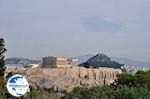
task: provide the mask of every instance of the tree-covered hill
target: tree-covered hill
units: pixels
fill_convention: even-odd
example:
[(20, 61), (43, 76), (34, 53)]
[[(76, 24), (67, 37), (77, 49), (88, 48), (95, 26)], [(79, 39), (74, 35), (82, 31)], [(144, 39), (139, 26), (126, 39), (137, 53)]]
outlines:
[(119, 68), (124, 65), (114, 61), (111, 61), (111, 59), (109, 57), (104, 54), (98, 54), (89, 59), (85, 62), (79, 65), (79, 66), (88, 67), (92, 67), (96, 68), (101, 67), (106, 67), (115, 68)]

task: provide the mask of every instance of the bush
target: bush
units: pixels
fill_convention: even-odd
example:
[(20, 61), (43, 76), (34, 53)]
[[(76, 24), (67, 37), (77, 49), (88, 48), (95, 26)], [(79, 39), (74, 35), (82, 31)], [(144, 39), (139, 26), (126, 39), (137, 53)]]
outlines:
[(127, 74), (125, 73), (118, 75), (118, 79), (115, 82), (115, 83), (110, 86), (97, 86), (89, 88), (85, 87), (81, 87), (73, 88), (75, 89), (71, 92), (65, 94), (62, 98), (63, 99), (150, 99), (150, 72), (144, 72), (140, 71), (133, 75)]

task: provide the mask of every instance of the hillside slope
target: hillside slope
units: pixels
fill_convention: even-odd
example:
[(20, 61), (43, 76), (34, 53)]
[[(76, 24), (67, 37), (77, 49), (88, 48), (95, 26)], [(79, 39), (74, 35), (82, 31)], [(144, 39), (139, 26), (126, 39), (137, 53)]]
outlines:
[(79, 66), (88, 67), (92, 67), (96, 68), (101, 67), (106, 67), (115, 68), (119, 68), (124, 65), (117, 62), (113, 61), (107, 56), (103, 54), (98, 54), (89, 59), (85, 62), (79, 65)]

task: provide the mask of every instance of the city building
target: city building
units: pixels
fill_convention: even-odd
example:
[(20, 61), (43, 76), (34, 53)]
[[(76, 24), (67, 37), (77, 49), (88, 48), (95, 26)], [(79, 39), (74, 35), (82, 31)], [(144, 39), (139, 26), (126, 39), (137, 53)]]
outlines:
[(125, 64), (125, 65), (121, 67), (122, 70), (130, 74), (134, 74), (138, 72), (139, 71), (144, 71), (145, 72), (150, 70), (150, 68), (144, 67), (140, 67), (136, 66), (128, 65)]
[(54, 68), (65, 67), (63, 68), (68, 67), (73, 67), (78, 66), (78, 60), (76, 59), (69, 59), (57, 57), (50, 56), (48, 57), (44, 57), (43, 60), (43, 67), (48, 68)]

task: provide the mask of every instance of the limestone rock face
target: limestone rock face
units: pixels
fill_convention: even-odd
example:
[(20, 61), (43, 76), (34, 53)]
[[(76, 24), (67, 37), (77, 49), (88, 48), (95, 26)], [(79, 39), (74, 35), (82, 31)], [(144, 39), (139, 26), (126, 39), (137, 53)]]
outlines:
[(7, 69), (6, 74), (10, 72), (17, 73), (25, 75), (25, 76), (28, 80), (31, 86), (45, 88), (52, 89), (59, 92), (67, 90), (68, 91), (72, 89), (77, 86), (87, 86), (102, 85), (106, 84), (107, 85), (111, 84), (116, 79), (116, 75), (121, 73), (123, 72), (119, 69), (107, 68), (96, 68), (98, 69), (93, 68), (75, 67), (71, 68), (54, 68), (50, 69), (42, 68), (30, 68), (23, 70), (16, 70), (8, 70)]

